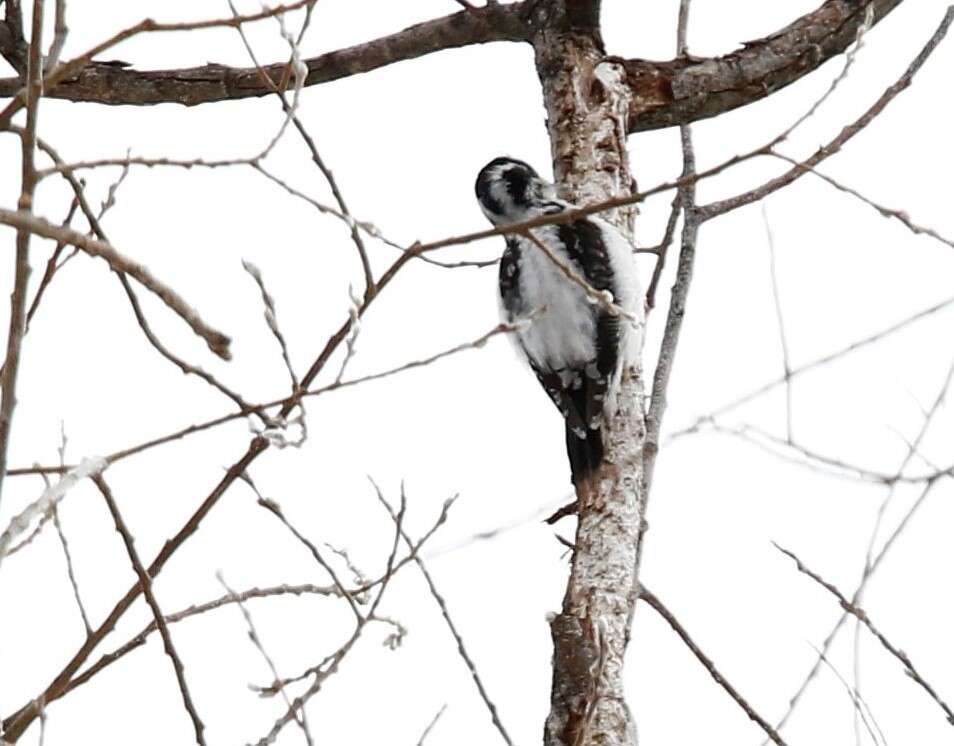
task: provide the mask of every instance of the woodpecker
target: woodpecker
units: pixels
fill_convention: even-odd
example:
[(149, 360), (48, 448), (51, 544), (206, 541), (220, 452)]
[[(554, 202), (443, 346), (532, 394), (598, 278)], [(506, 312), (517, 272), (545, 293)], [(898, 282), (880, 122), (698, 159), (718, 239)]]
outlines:
[[(614, 408), (623, 366), (635, 362), (641, 343), (642, 297), (630, 242), (615, 226), (593, 215), (530, 229), (533, 236), (588, 283), (593, 290), (610, 293), (615, 310), (593, 300), (592, 293), (573, 280), (533, 240), (523, 235), (508, 235), (499, 268), (499, 305), (504, 321), (512, 323), (537, 312), (533, 319), (513, 334), (514, 342), (565, 420), (566, 444), (573, 484), (577, 489), (602, 464), (604, 451), (603, 424)], [(557, 198), (555, 186), (541, 178), (528, 163), (502, 156), (485, 165), (476, 179), (475, 190), (481, 209), (495, 227), (575, 210), (576, 206)]]

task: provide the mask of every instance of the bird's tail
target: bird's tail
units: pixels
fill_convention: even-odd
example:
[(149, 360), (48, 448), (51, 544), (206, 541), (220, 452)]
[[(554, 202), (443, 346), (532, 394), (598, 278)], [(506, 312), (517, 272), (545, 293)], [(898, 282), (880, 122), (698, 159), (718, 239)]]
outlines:
[(566, 442), (568, 457), (570, 464), (572, 482), (577, 489), (594, 472), (599, 468), (603, 459), (603, 444), (601, 428), (586, 428), (585, 432), (581, 433), (579, 428), (573, 428), (568, 421), (566, 428)]

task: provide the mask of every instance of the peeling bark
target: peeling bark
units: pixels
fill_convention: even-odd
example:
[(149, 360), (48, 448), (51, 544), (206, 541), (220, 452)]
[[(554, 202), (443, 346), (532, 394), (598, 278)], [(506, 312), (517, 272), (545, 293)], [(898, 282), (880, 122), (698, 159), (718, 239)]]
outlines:
[[(545, 726), (544, 742), (548, 746), (633, 746), (636, 742), (635, 727), (624, 697), (622, 672), (632, 613), (636, 600), (637, 548), (643, 516), (642, 446), (645, 434), (642, 375), (638, 362), (624, 371), (617, 409), (604, 427), (605, 463), (578, 492), (580, 505), (574, 555), (562, 610), (550, 620), (554, 651), (551, 711)], [(622, 64), (606, 60), (597, 30), (581, 28), (580, 19), (586, 17), (579, 3), (537, 2), (530, 17), (538, 72), (543, 88), (555, 179), (564, 198), (583, 205), (630, 194), (634, 186), (626, 149), (626, 117), (630, 107), (630, 91)], [(633, 212), (625, 209), (607, 216), (631, 234)]]
[(633, 95), (627, 130), (632, 133), (688, 123), (715, 116), (763, 98), (798, 80), (848, 48), (855, 39), (869, 3), (873, 6), (873, 22), (877, 23), (900, 4), (903, 0), (828, 0), (820, 8), (767, 37), (745, 43), (742, 49), (721, 57), (677, 59), (669, 62), (657, 62), (635, 59), (623, 61)]

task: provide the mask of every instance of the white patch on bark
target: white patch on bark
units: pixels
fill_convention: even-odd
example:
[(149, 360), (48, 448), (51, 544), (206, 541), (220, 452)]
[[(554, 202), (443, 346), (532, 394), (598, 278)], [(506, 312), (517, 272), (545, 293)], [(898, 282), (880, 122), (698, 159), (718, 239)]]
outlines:
[[(638, 586), (638, 548), (644, 524), (645, 491), (642, 454), (645, 432), (641, 362), (643, 303), (635, 303), (639, 313), (639, 334), (635, 334), (614, 400), (607, 403), (607, 424), (603, 427), (605, 463), (578, 491), (580, 506), (574, 557), (562, 610), (550, 623), (554, 644), (554, 671), (551, 711), (545, 727), (545, 746), (636, 746), (636, 728), (626, 703), (623, 685), (623, 663)], [(565, 200), (584, 205), (631, 193), (633, 184), (626, 151), (626, 121), (631, 96), (620, 64), (606, 60), (593, 39), (572, 34), (550, 34), (544, 30), (534, 43), (544, 93), (556, 180)], [(634, 210), (620, 210), (602, 215), (630, 235)]]
[(6, 530), (0, 536), (0, 564), (11, 547), (14, 540), (28, 529), (33, 519), (46, 513), (61, 501), (68, 491), (74, 487), (80, 480), (99, 473), (106, 468), (107, 463), (105, 459), (98, 457), (84, 458), (81, 463), (69, 471), (55, 484), (47, 488), (38, 499), (31, 503), (12, 519)]

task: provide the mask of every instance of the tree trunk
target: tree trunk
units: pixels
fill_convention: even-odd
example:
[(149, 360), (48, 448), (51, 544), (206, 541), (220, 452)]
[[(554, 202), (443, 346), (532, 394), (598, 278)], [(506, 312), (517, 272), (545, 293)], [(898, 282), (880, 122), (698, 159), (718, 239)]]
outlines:
[[(636, 732), (623, 690), (623, 664), (637, 593), (637, 559), (645, 501), (642, 450), (645, 434), (642, 367), (637, 363), (624, 371), (617, 407), (605, 427), (605, 463), (586, 487), (579, 490), (579, 511), (576, 543), (563, 609), (551, 621), (554, 652), (551, 710), (546, 723), (544, 741), (547, 746), (635, 746)], [(598, 4), (564, 1), (539, 3), (532, 13), (537, 68), (544, 94), (555, 177), (563, 198), (584, 205), (631, 194), (634, 187), (626, 147), (626, 124), (632, 98), (622, 63), (606, 60), (598, 29)], [(625, 208), (605, 216), (630, 235), (635, 209)]]

